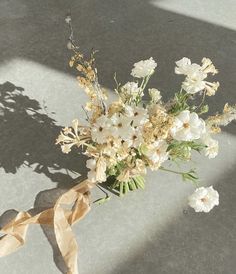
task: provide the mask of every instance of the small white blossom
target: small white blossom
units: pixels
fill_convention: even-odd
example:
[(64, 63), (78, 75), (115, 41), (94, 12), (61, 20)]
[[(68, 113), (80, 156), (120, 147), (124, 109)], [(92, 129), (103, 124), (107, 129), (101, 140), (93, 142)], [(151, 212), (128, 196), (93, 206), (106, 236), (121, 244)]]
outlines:
[(105, 115), (103, 115), (99, 117), (93, 125), (91, 131), (91, 136), (93, 141), (98, 143), (101, 144), (105, 143), (107, 139), (111, 134), (110, 130), (111, 124), (110, 119)]
[(103, 182), (106, 181), (106, 172), (105, 174), (106, 168), (106, 164), (104, 158), (100, 158), (96, 161), (95, 159), (90, 159), (86, 161), (86, 167), (90, 169), (90, 170), (87, 175), (88, 179), (93, 183), (99, 182)]
[(199, 71), (200, 67), (199, 65), (195, 64), (191, 64), (191, 60), (188, 58), (184, 57), (178, 61), (176, 61), (175, 73), (178, 74), (189, 75), (197, 71)]
[(117, 113), (111, 117), (111, 121), (113, 125), (112, 130), (112, 135), (118, 137), (119, 137), (124, 140), (130, 138), (131, 135), (133, 131), (133, 129), (131, 125), (131, 118), (121, 114), (117, 114)]
[(157, 141), (147, 147), (147, 150), (144, 152), (146, 157), (152, 162), (153, 162), (154, 165), (158, 165), (159, 166), (168, 159), (168, 151), (167, 153), (168, 144), (163, 140), (159, 140), (161, 141)]
[(130, 148), (131, 146), (137, 148), (144, 142), (142, 135), (142, 133), (140, 129), (133, 129), (131, 135), (127, 136), (129, 137), (124, 139), (127, 143)]
[(205, 187), (201, 187), (195, 190), (195, 191), (188, 199), (188, 203), (190, 207), (194, 208), (195, 212), (203, 212), (207, 213), (208, 212), (215, 206), (219, 205), (219, 195), (217, 191), (212, 188), (214, 187), (211, 186), (206, 188)]
[(134, 68), (132, 69), (131, 74), (134, 77), (139, 78), (143, 78), (148, 76), (155, 72), (154, 71), (157, 65), (155, 61), (154, 61), (152, 57), (146, 60), (142, 60), (134, 64)]
[(197, 71), (193, 73), (186, 77), (185, 81), (182, 83), (182, 87), (186, 92), (190, 94), (194, 94), (198, 92), (199, 92), (205, 88), (205, 81), (202, 81), (205, 79), (205, 75), (204, 73), (200, 71)]
[(147, 109), (143, 108), (144, 107), (132, 106), (126, 105), (124, 109), (125, 111), (125, 115), (130, 118), (130, 119), (132, 122), (132, 126), (137, 127), (142, 125), (148, 121), (148, 113)]
[(205, 121), (198, 117), (199, 116), (195, 113), (190, 113), (190, 111), (186, 110), (184, 110), (175, 118), (174, 125), (172, 129), (171, 130), (171, 134), (173, 138), (179, 141), (190, 141), (195, 139), (199, 139), (204, 132), (205, 132)]
[(209, 133), (205, 133), (201, 138), (204, 145), (205, 144), (207, 146), (204, 150), (205, 156), (206, 156), (210, 159), (215, 158), (218, 154), (219, 146), (218, 141), (212, 138), (211, 137)]
[(96, 160), (94, 159), (90, 159), (86, 161), (86, 167), (90, 169), (90, 170), (87, 175), (88, 179), (93, 183), (97, 182), (96, 181)]
[(162, 97), (159, 90), (154, 88), (152, 88), (148, 90), (149, 92), (149, 94), (151, 98), (152, 102), (156, 103), (161, 100)]
[(131, 117), (133, 121), (132, 125), (135, 127), (141, 126), (142, 125), (148, 121), (148, 114), (146, 109), (141, 107), (133, 107), (133, 113), (132, 117)]
[(129, 117), (132, 117), (133, 115), (133, 107), (129, 105), (125, 105), (124, 107), (125, 115)]
[(129, 100), (135, 100), (138, 96), (142, 96), (144, 95), (141, 91), (140, 93), (140, 88), (138, 87), (138, 83), (134, 82), (127, 82), (126, 84), (121, 87), (121, 90), (120, 95), (121, 99), (125, 102)]

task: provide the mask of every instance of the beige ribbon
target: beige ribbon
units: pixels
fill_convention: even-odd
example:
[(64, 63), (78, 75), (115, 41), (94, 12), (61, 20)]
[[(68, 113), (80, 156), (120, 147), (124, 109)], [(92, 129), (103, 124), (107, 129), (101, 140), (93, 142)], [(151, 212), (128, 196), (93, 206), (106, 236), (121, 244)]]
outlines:
[[(58, 198), (54, 207), (45, 210), (34, 216), (32, 216), (27, 212), (19, 212), (16, 217), (3, 227), (0, 232), (4, 234), (0, 239), (0, 257), (5, 256), (17, 250), (20, 246), (24, 245), (29, 224), (40, 224), (53, 226), (57, 243), (62, 256), (68, 269), (67, 274), (78, 274), (77, 258), (78, 250), (78, 246), (71, 227), (74, 223), (82, 219), (90, 210), (90, 189), (95, 185), (86, 180), (67, 191)], [(63, 208), (63, 205), (68, 206), (73, 206), (69, 209)]]

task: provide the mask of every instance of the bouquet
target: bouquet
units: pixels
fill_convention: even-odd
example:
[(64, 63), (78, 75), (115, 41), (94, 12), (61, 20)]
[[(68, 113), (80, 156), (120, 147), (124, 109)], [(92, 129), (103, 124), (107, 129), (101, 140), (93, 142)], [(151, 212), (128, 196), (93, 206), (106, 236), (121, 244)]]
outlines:
[[(219, 73), (209, 58), (203, 58), (200, 65), (185, 57), (176, 62), (175, 73), (183, 76), (184, 79), (180, 88), (168, 102), (162, 100), (161, 92), (155, 88), (148, 88), (149, 98), (144, 100), (144, 95), (147, 91), (147, 87), (149, 80), (155, 71), (157, 64), (152, 57), (135, 63), (131, 71), (132, 81), (122, 84), (117, 81), (116, 74), (114, 78), (116, 85), (115, 92), (118, 98), (112, 102), (108, 102), (107, 92), (99, 85), (94, 53), (87, 59), (81, 54), (72, 37), (70, 37), (68, 47), (73, 50), (74, 54), (69, 63), (71, 67), (75, 67), (79, 73), (77, 78), (79, 83), (88, 95), (89, 100), (84, 108), (86, 116), (86, 124), (76, 119), (72, 121), (72, 126), (63, 129), (56, 141), (61, 147), (63, 153), (69, 153), (73, 147), (82, 148), (82, 152), (89, 157), (86, 164), (89, 170), (87, 176), (89, 181), (95, 184), (103, 186), (116, 192), (121, 196), (131, 191), (144, 188), (147, 169), (173, 172), (182, 176), (183, 180), (189, 180), (197, 184), (198, 177), (193, 169), (187, 172), (175, 171), (164, 167), (165, 162), (172, 162), (189, 161), (194, 151), (202, 153), (210, 159), (216, 157), (218, 153), (218, 142), (211, 135), (221, 132), (220, 126), (225, 126), (236, 117), (236, 107), (226, 104), (222, 114), (203, 118), (208, 111), (208, 105), (204, 103), (206, 96), (214, 96), (219, 86), (219, 82), (208, 82), (207, 78), (209, 74), (214, 75)], [(205, 188), (200, 186), (189, 198), (189, 205), (199, 212), (208, 212), (220, 202), (218, 192), (211, 187)], [(67, 22), (71, 26), (70, 17)]]
[[(208, 106), (205, 102), (205, 97), (215, 95), (219, 86), (219, 82), (211, 82), (207, 80), (208, 75), (216, 75), (218, 71), (209, 58), (203, 58), (200, 65), (185, 57), (176, 62), (175, 73), (183, 76), (183, 81), (181, 86), (171, 99), (164, 101), (159, 90), (155, 88), (147, 88), (149, 80), (155, 71), (157, 64), (152, 57), (135, 63), (131, 71), (132, 80), (124, 84), (119, 83), (115, 74), (114, 78), (116, 85), (115, 92), (117, 96), (115, 101), (109, 101), (106, 90), (99, 85), (94, 52), (92, 51), (89, 58), (85, 58), (74, 41), (71, 17), (65, 18), (71, 30), (68, 46), (74, 53), (69, 63), (71, 67), (76, 68), (79, 74), (77, 78), (79, 83), (88, 95), (89, 100), (83, 108), (86, 116), (86, 122), (75, 119), (70, 127), (65, 127), (60, 133), (55, 143), (61, 146), (62, 152), (67, 153), (76, 148), (89, 158), (86, 163), (88, 170), (87, 179), (72, 188), (59, 197), (54, 206), (33, 215), (31, 211), (18, 213), (15, 218), (1, 228), (0, 233), (5, 234), (0, 239), (0, 257), (7, 255), (15, 251), (24, 244), (28, 227), (31, 224), (49, 225), (53, 227), (56, 241), (61, 255), (68, 269), (68, 274), (78, 274), (77, 259), (77, 244), (71, 228), (74, 223), (81, 220), (89, 211), (91, 207), (90, 194), (91, 187), (97, 186), (105, 192), (106, 196), (97, 201), (101, 203), (111, 198), (102, 188), (110, 189), (120, 196), (145, 187), (145, 176), (147, 169), (171, 172), (181, 176), (183, 180), (188, 180), (194, 183), (197, 187), (193, 194), (188, 198), (188, 203), (197, 212), (208, 212), (215, 206), (219, 204), (219, 193), (211, 187), (198, 187), (198, 178), (194, 168), (186, 172), (167, 168), (166, 163), (173, 162), (179, 164), (190, 160), (194, 151), (198, 152), (211, 159), (216, 157), (218, 153), (218, 141), (211, 136), (221, 132), (221, 127), (226, 126), (232, 121), (236, 119), (236, 106), (225, 105), (222, 113), (207, 117)], [(148, 93), (149, 97), (144, 96)]]

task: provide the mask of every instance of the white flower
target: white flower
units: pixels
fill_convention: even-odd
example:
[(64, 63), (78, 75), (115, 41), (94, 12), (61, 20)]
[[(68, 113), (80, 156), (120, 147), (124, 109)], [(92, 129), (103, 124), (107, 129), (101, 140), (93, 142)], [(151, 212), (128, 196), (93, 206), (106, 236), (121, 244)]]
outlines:
[(97, 144), (101, 144), (106, 143), (108, 137), (111, 136), (111, 130), (110, 132), (111, 123), (110, 119), (105, 115), (103, 115), (99, 117), (93, 125), (91, 131), (91, 136), (93, 141), (99, 143)]
[(161, 141), (157, 141), (147, 147), (146, 151), (144, 153), (147, 158), (151, 161), (152, 161), (154, 165), (158, 165), (159, 166), (168, 159), (168, 151), (167, 153), (168, 144), (163, 140), (159, 140)]
[(189, 69), (191, 65), (191, 60), (188, 58), (184, 57), (178, 61), (176, 61), (175, 73), (177, 74), (181, 74), (188, 75)]
[(204, 145), (205, 144), (207, 146), (204, 150), (205, 156), (206, 156), (210, 159), (215, 158), (218, 154), (219, 146), (218, 141), (212, 138), (211, 137), (209, 133), (205, 133), (201, 138)]
[(148, 121), (148, 114), (146, 109), (141, 107), (133, 107), (133, 113), (132, 117), (133, 123), (132, 125), (135, 127), (142, 125)]
[(154, 71), (157, 65), (155, 61), (154, 61), (152, 57), (146, 60), (142, 60), (134, 64), (134, 68), (132, 70), (131, 75), (134, 77), (139, 78), (143, 78), (148, 76), (152, 74)]
[(124, 107), (125, 115), (129, 117), (132, 117), (133, 115), (133, 107), (129, 105), (125, 105)]
[(218, 141), (211, 138), (211, 139), (208, 140), (206, 144), (207, 146), (207, 148), (205, 148), (205, 156), (208, 156), (209, 159), (215, 158), (218, 154), (219, 147), (218, 142)]
[(195, 190), (195, 191), (188, 199), (188, 203), (190, 207), (194, 208), (195, 212), (204, 212), (206, 213), (210, 211), (214, 206), (219, 205), (219, 195), (217, 191), (212, 188), (214, 187), (211, 186), (207, 188), (203, 187), (201, 187)]
[(205, 123), (201, 118), (200, 119), (196, 113), (190, 113), (190, 111), (186, 110), (184, 110), (175, 118), (174, 125), (172, 129), (171, 130), (171, 134), (174, 139), (181, 141), (190, 141), (195, 139), (199, 139), (201, 136), (205, 131)]
[[(178, 74), (182, 74), (188, 76), (190, 76), (196, 74), (200, 72), (202, 68), (200, 65), (193, 63), (190, 62), (192, 61), (188, 58), (184, 57), (181, 60), (177, 61), (176, 62), (175, 73)], [(204, 74), (205, 78), (207, 75), (205, 72)]]
[(133, 129), (131, 126), (131, 118), (121, 114), (122, 115), (120, 115), (116, 113), (111, 117), (112, 125), (113, 123), (112, 131), (112, 135), (118, 137), (119, 137), (124, 140), (130, 138), (132, 133)]
[(202, 58), (202, 66), (199, 65), (194, 63), (191, 63), (191, 60), (185, 57), (180, 60), (176, 62), (175, 73), (178, 74), (182, 74), (187, 76), (182, 84), (182, 87), (187, 93), (192, 94), (205, 90), (207, 95), (210, 96), (214, 95), (219, 86), (219, 82), (213, 82), (213, 83), (205, 81), (205, 77), (206, 78), (208, 73), (215, 74), (218, 72), (217, 70), (212, 63), (210, 59), (206, 58)]
[(102, 182), (106, 181), (106, 172), (105, 174), (106, 168), (106, 163), (104, 159), (105, 158), (100, 158), (96, 161), (95, 159), (90, 159), (86, 161), (86, 167), (90, 169), (90, 170), (87, 175), (88, 179), (93, 183), (98, 182)]
[(97, 182), (96, 181), (96, 160), (94, 159), (90, 159), (86, 161), (86, 167), (90, 169), (90, 170), (87, 175), (88, 179), (93, 183)]
[(144, 140), (143, 139), (141, 130), (137, 129), (133, 129), (131, 135), (124, 139), (127, 143), (130, 148), (131, 146), (137, 148), (142, 144)]
[(194, 94), (204, 89), (205, 87), (205, 81), (203, 81), (206, 77), (204, 73), (200, 71), (197, 71), (193, 73), (186, 77), (185, 81), (182, 83), (182, 87), (186, 92), (190, 94)]
[(156, 103), (161, 100), (162, 96), (160, 95), (160, 91), (158, 89), (152, 88), (148, 90), (149, 92), (149, 96), (150, 94), (151, 100), (155, 103)]
[(140, 92), (140, 88), (138, 87), (138, 83), (134, 82), (127, 82), (126, 84), (121, 87), (121, 91), (120, 95), (121, 99), (125, 102), (129, 100), (135, 100), (138, 96), (142, 96), (144, 95), (143, 92)]

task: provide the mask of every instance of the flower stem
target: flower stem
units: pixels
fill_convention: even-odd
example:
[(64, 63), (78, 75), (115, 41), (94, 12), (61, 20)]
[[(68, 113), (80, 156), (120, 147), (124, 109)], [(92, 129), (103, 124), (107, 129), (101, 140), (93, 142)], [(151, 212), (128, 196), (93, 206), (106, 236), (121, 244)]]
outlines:
[(158, 169), (165, 171), (177, 174), (181, 175), (185, 174), (185, 172), (181, 172), (172, 170), (162, 167), (161, 167)]

